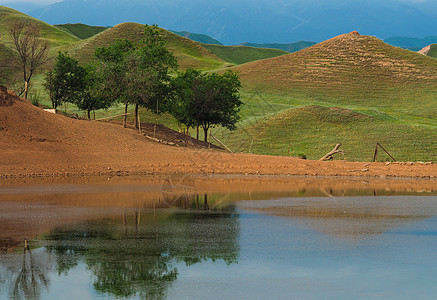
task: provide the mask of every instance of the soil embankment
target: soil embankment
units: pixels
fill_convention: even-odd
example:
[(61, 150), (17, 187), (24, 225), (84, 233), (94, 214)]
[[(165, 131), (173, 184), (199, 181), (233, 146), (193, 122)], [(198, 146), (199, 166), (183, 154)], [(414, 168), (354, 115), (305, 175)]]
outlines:
[(422, 163), (373, 163), (334, 161), (326, 162), (303, 160), (296, 158), (248, 154), (244, 153), (232, 154), (221, 151), (199, 148), (181, 147), (165, 145), (150, 140), (140, 135), (136, 131), (127, 129), (115, 124), (73, 119), (44, 111), (19, 98), (2, 88), (0, 94), (0, 177), (49, 176), (67, 175), (130, 174), (230, 174), (343, 176), (394, 177), (437, 178), (437, 165)]

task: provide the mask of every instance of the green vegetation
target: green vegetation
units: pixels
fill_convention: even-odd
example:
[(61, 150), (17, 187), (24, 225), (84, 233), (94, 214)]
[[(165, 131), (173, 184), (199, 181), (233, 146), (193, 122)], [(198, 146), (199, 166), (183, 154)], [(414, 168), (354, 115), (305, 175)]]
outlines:
[(201, 34), (197, 34), (186, 31), (175, 31), (169, 30), (173, 33), (178, 35), (200, 43), (209, 44), (213, 44), (222, 45), (222, 43), (215, 39), (207, 35)]
[(108, 98), (102, 97), (95, 92), (99, 85), (96, 79), (95, 69), (91, 66), (82, 67), (78, 63), (78, 61), (70, 57), (65, 53), (59, 52), (54, 69), (46, 74), (44, 87), (49, 93), (53, 108), (56, 109), (61, 104), (66, 102), (74, 104), (80, 109), (86, 111), (88, 119), (90, 119), (90, 112), (92, 111), (109, 107), (111, 103)]
[(91, 37), (107, 29), (108, 29), (108, 27), (96, 26), (92, 26), (79, 23), (75, 23), (77, 24), (64, 24), (54, 25), (54, 26), (63, 30), (81, 39), (86, 39)]
[[(210, 70), (226, 66), (226, 62), (222, 60), (199, 44), (186, 38), (177, 35), (165, 30), (160, 29), (161, 34), (166, 41), (168, 50), (174, 53), (179, 65), (181, 69), (194, 68), (204, 70)], [(142, 39), (144, 31), (144, 25), (136, 23), (122, 23), (86, 40), (80, 42), (70, 49), (69, 53), (83, 64), (85, 64), (93, 60), (95, 49), (102, 47), (106, 47), (118, 40), (128, 40), (135, 43)]]
[(49, 42), (49, 44), (52, 48), (62, 46), (69, 45), (78, 41), (79, 39), (73, 35), (53, 26), (31, 17), (13, 9), (4, 6), (0, 6), (0, 42), (6, 45), (10, 45), (10, 43), (7, 39), (8, 33), (8, 29), (10, 25), (18, 22), (23, 22), (27, 24), (34, 24), (40, 29), (41, 37)]
[(209, 129), (219, 125), (230, 130), (236, 129), (235, 125), (239, 118), (239, 109), (242, 103), (240, 99), (239, 91), (241, 84), (237, 74), (229, 70), (222, 75), (216, 73), (204, 74), (198, 71), (188, 69), (173, 80), (173, 88), (175, 92), (175, 96), (170, 103), (169, 108), (169, 112), (180, 122), (186, 125), (187, 130), (191, 127), (202, 127), (204, 132), (204, 139), (207, 143)]
[(430, 51), (426, 54), (429, 56), (435, 58), (437, 58), (437, 44), (434, 44), (430, 45)]
[(242, 46), (254, 47), (261, 48), (280, 49), (291, 53), (299, 51), (314, 45), (317, 43), (313, 42), (303, 41), (298, 41), (300, 42), (282, 44), (278, 43), (267, 43), (263, 44), (249, 43), (243, 43)]
[(222, 59), (233, 64), (237, 64), (237, 65), (253, 61), (269, 58), (276, 57), (282, 55), (287, 54), (287, 52), (282, 50), (274, 49), (265, 49), (252, 47), (242, 46), (225, 46), (219, 45), (205, 44), (204, 47)]

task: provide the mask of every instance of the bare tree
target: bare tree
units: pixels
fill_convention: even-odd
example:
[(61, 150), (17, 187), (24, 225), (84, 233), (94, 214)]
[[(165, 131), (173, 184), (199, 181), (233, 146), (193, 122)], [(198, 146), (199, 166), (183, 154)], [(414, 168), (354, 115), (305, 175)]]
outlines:
[(40, 31), (38, 26), (34, 24), (27, 24), (23, 22), (15, 22), (9, 30), (9, 34), (16, 54), (13, 59), (13, 67), (22, 73), (24, 81), (24, 98), (27, 99), (29, 86), (30, 81), (35, 72), (48, 62), (47, 54), (49, 47), (48, 42), (41, 39), (40, 36)]

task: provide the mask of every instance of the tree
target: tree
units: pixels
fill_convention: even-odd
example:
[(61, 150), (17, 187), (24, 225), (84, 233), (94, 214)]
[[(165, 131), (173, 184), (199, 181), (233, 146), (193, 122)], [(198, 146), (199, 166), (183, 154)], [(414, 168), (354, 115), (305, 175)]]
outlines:
[(35, 24), (27, 24), (23, 22), (15, 22), (9, 30), (9, 35), (16, 53), (13, 57), (12, 66), (22, 73), (24, 81), (24, 98), (27, 99), (30, 82), (33, 76), (42, 66), (48, 62), (47, 53), (49, 48), (48, 43), (40, 38), (40, 30)]
[[(104, 48), (98, 48), (95, 54), (99, 61), (98, 71), (100, 80), (99, 90), (102, 97), (111, 97), (116, 100), (125, 104), (125, 115), (127, 112), (127, 108), (129, 104), (135, 105), (135, 127), (137, 127), (138, 113), (139, 106), (145, 107), (150, 110), (158, 112), (162, 110), (159, 105), (159, 101), (167, 98), (170, 93), (169, 82), (170, 84), (170, 70), (177, 68), (176, 58), (165, 48), (165, 40), (157, 26), (150, 26), (146, 25), (144, 31), (144, 39), (137, 45), (127, 40), (120, 40), (109, 46)], [(124, 124), (126, 127), (126, 117)]]
[(67, 53), (59, 52), (55, 64), (54, 69), (46, 74), (44, 86), (49, 93), (52, 103), (54, 109), (63, 102), (75, 103), (79, 100), (80, 94), (86, 89), (86, 70), (78, 64), (78, 61), (70, 57)]
[(87, 116), (89, 120), (91, 117), (89, 112), (101, 109), (105, 109), (111, 106), (111, 102), (106, 98), (102, 97), (97, 93), (94, 92), (94, 89), (97, 83), (95, 75), (95, 70), (89, 65), (85, 67), (86, 73), (84, 79), (86, 83), (84, 89), (85, 90), (80, 91), (76, 99), (75, 103), (79, 109), (87, 111)]
[(208, 130), (216, 125), (220, 125), (230, 130), (236, 129), (235, 125), (239, 118), (238, 114), (242, 103), (240, 99), (239, 91), (241, 84), (238, 74), (228, 70), (222, 76), (216, 73), (206, 74), (202, 74), (198, 71), (188, 70), (184, 73), (180, 74), (174, 82), (176, 89), (176, 98), (175, 102), (170, 109), (170, 112), (180, 121), (188, 126), (197, 125), (202, 127), (204, 131), (204, 138), (206, 143), (208, 136)]
[(201, 72), (196, 70), (191, 69), (187, 69), (184, 73), (179, 73), (172, 81), (172, 86), (173, 96), (168, 103), (167, 109), (178, 121), (186, 126), (188, 131), (190, 127), (196, 126), (198, 125), (194, 117), (192, 112), (194, 101), (194, 93), (193, 89), (195, 81), (199, 79), (201, 75)]
[(58, 106), (62, 104), (61, 98), (57, 96), (59, 95), (58, 87), (55, 80), (56, 80), (55, 76), (54, 71), (50, 71), (46, 73), (45, 77), (45, 81), (43, 84), (44, 88), (48, 91), (49, 95), (49, 97), (52, 103), (52, 107), (56, 110)]
[(90, 112), (98, 109), (110, 107), (110, 102), (103, 98), (97, 93), (94, 92), (94, 88), (97, 82), (94, 69), (90, 66), (83, 67), (79, 65), (78, 61), (70, 57), (67, 53), (59, 52), (53, 70), (46, 73), (45, 82), (44, 86), (49, 93), (52, 103), (54, 109), (63, 102), (67, 102), (75, 104), (79, 109), (87, 111), (88, 120), (90, 117)]

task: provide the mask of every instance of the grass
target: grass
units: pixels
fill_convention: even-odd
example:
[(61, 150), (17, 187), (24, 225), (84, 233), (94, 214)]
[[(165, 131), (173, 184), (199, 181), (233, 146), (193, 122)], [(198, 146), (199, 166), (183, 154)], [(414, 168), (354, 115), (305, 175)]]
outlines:
[(426, 54), (429, 56), (435, 58), (437, 58), (437, 44), (433, 44), (429, 46), (431, 47), (430, 51)]
[(269, 58), (275, 57), (289, 53), (285, 51), (277, 49), (257, 48), (255, 47), (241, 46), (228, 46), (208, 44), (204, 44), (203, 46), (210, 51), (225, 61), (238, 65), (253, 61)]
[(60, 29), (24, 14), (20, 12), (10, 8), (4, 6), (0, 6), (0, 42), (9, 45), (10, 43), (7, 38), (8, 34), (8, 27), (15, 22), (19, 22), (32, 23), (37, 25), (40, 29), (41, 37), (49, 42), (49, 43), (52, 48), (57, 47), (68, 45), (76, 42), (80, 39), (70, 33), (68, 33)]
[(254, 47), (263, 48), (280, 49), (291, 53), (296, 52), (311, 46), (315, 45), (317, 43), (305, 41), (299, 41), (299, 42), (280, 44), (282, 43), (268, 43), (264, 44), (248, 43), (241, 44), (244, 46)]
[[(198, 43), (165, 30), (161, 31), (168, 41), (167, 46), (169, 50), (173, 52), (181, 69), (192, 68), (204, 70), (209, 70), (224, 67), (227, 63), (203, 47)], [(94, 58), (94, 51), (99, 47), (104, 47), (109, 45), (118, 39), (128, 39), (135, 42), (140, 41), (143, 37), (144, 25), (136, 23), (123, 23), (104, 31), (88, 39), (78, 43), (69, 50), (70, 54), (82, 63), (86, 63), (90, 61)]]
[(65, 31), (71, 34), (72, 34), (80, 39), (86, 39), (91, 37), (109, 28), (105, 27), (99, 26), (93, 26), (77, 23), (75, 24), (64, 24), (54, 25), (55, 27)]
[[(397, 160), (406, 161), (437, 161), (437, 136), (435, 128), (409, 124), (396, 119), (387, 121), (384, 117), (380, 118), (344, 108), (326, 107), (315, 105), (310, 105), (291, 109), (281, 112), (257, 122), (248, 122), (233, 133), (222, 130), (217, 132), (232, 149), (240, 151), (261, 154), (298, 156), (304, 154), (310, 159), (318, 159), (328, 152), (338, 143), (344, 144), (341, 148), (345, 151), (348, 160), (357, 161), (371, 161), (376, 142), (382, 144)], [(386, 160), (391, 160), (383, 155), (379, 159)]]

